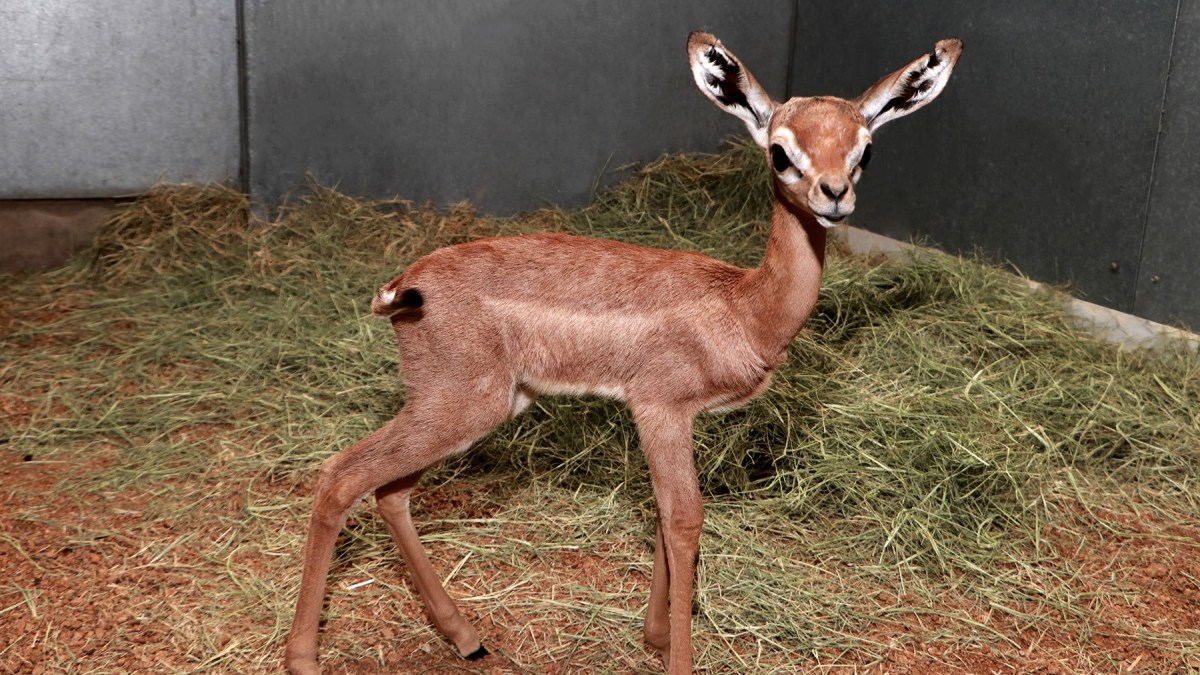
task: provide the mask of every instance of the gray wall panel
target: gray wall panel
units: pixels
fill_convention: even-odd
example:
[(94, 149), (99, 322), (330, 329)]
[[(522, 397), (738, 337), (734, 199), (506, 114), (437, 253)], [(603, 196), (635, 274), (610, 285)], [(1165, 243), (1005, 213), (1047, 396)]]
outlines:
[(80, 2), (72, 0), (6, 0), (0, 6), (0, 199), (16, 198), (109, 196), (142, 191), (160, 179), (179, 181), (214, 181), (236, 176), (239, 158), (235, 0), (199, 0), (166, 3), (154, 0)]
[(1163, 323), (1182, 324), (1200, 330), (1200, 0), (1189, 0), (1180, 4), (1180, 19), (1177, 28), (1153, 185), (1141, 267), (1138, 278), (1135, 313)]
[(894, 237), (923, 236), (951, 251), (984, 250), (992, 259), (1007, 260), (1035, 279), (1073, 284), (1088, 300), (1131, 311), (1149, 182), (1177, 1), (962, 2), (939, 0), (880, 3), (861, 0), (812, 0), (801, 4), (792, 77), (793, 92), (855, 95), (880, 76), (929, 50), (939, 37), (961, 37), (966, 49), (957, 72), (938, 102), (880, 131), (874, 159), (859, 191), (863, 205), (853, 222)]
[(711, 29), (738, 53), (776, 96), (784, 95), (793, 4), (790, 0), (763, 0), (735, 4), (713, 0), (646, 3), (633, 0), (511, 0), (434, 2), (367, 0), (344, 4), (307, 0), (284, 3), (248, 0), (246, 10), (251, 195), (269, 205), (302, 182), (305, 171), (354, 195), (395, 195), (444, 202), (469, 199), (486, 212), (506, 213), (551, 203), (578, 204), (587, 198), (597, 176), (607, 169), (674, 150), (716, 149), (720, 138), (739, 129), (739, 123), (715, 108), (693, 87), (684, 48), (689, 30)]
[[(248, 168), (251, 196), (270, 205), (302, 184), (305, 171), (356, 196), (401, 196), (444, 203), (468, 198), (492, 214), (585, 201), (598, 175), (667, 151), (715, 149), (723, 136), (743, 129), (694, 90), (683, 49), (688, 30), (711, 30), (740, 55), (773, 95), (831, 93), (850, 97), (947, 36), (963, 37), (967, 51), (941, 101), (880, 131), (854, 223), (900, 238), (923, 237), (954, 251), (982, 250), (1038, 279), (1072, 284), (1088, 299), (1167, 322), (1200, 327), (1200, 154), (1200, 0), (1021, 2), (794, 0), (638, 2), (634, 0), (359, 0), (355, 2), (231, 0), (89, 2), (9, 0), (0, 5), (0, 199), (103, 197), (142, 191), (158, 180), (225, 180)], [(239, 114), (238, 4), (246, 5), (246, 108)]]

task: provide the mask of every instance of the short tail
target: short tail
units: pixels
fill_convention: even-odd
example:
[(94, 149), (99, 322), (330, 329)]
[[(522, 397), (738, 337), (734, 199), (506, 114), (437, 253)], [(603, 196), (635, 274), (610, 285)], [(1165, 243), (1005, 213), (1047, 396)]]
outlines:
[(380, 289), (373, 299), (371, 305), (372, 312), (376, 315), (382, 317), (390, 317), (398, 313), (414, 311), (422, 308), (424, 304), (424, 297), (418, 289), (410, 287), (399, 290), (390, 283)]

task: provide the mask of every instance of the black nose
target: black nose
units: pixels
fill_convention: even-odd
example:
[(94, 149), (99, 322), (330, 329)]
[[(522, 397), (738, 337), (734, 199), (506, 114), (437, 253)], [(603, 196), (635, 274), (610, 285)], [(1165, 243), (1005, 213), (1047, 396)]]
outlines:
[(840, 190), (836, 192), (832, 189), (828, 183), (822, 182), (820, 185), (821, 192), (831, 199), (836, 202), (848, 191), (849, 185), (844, 183), (840, 186)]

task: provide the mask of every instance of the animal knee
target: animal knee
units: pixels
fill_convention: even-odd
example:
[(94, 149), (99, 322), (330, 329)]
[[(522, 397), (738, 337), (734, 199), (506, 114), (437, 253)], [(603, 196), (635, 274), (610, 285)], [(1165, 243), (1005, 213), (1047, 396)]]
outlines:
[(339, 470), (342, 460), (340, 453), (329, 456), (321, 462), (318, 471), (316, 487), (316, 492), (319, 493), (323, 488), (327, 488), (330, 484), (336, 481), (340, 472)]
[(358, 490), (338, 471), (339, 465), (336, 455), (325, 460), (320, 467), (313, 503), (313, 519), (330, 526), (335, 525), (339, 526), (346, 514), (365, 493)]

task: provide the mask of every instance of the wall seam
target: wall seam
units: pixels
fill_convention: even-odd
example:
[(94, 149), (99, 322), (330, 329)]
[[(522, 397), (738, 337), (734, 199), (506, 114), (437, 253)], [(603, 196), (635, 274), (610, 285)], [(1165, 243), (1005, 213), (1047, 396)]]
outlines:
[(249, 87), (248, 78), (245, 9), (245, 0), (234, 0), (236, 20), (236, 57), (238, 109), (238, 134), (239, 150), (238, 187), (246, 195), (250, 195), (250, 156), (249, 133)]
[(1177, 0), (1176, 9), (1168, 52), (1168, 56), (1155, 139), (1144, 206), (1143, 221), (1136, 255), (1137, 267), (1135, 271), (1131, 313), (1139, 313), (1139, 298), (1144, 265), (1144, 252), (1151, 211), (1157, 165), (1165, 115), (1168, 94), (1170, 87), (1175, 45), (1182, 4), (1182, 0)]
[(784, 95), (783, 102), (792, 99), (792, 82), (796, 57), (797, 24), (799, 16), (798, 7), (800, 0), (793, 0), (792, 7), (789, 31), (788, 44), (787, 65), (785, 71)]

